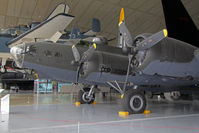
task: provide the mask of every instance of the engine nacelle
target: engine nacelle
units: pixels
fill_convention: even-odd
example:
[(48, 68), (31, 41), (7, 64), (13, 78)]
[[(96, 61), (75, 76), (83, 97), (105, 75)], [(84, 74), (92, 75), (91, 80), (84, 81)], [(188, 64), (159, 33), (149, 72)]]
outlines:
[(100, 36), (98, 37), (94, 37), (92, 41), (92, 42), (97, 44), (100, 45), (108, 45), (108, 41), (107, 38)]
[[(144, 50), (140, 51), (140, 49), (136, 54), (135, 58), (133, 60), (133, 66), (137, 68), (138, 67), (140, 67), (145, 59), (147, 51), (148, 50)], [(133, 43), (134, 43), (134, 46), (138, 46), (140, 43), (138, 42), (141, 42), (153, 34), (147, 33), (143, 33), (145, 34), (141, 34), (135, 37), (135, 39)]]
[(80, 76), (83, 78), (87, 77), (89, 74), (95, 71), (97, 67), (95, 62), (91, 61), (87, 61), (86, 63), (85, 61), (80, 71)]
[(142, 33), (144, 34), (139, 34), (139, 35), (135, 37), (133, 44), (135, 45), (147, 38), (153, 34), (149, 33)]

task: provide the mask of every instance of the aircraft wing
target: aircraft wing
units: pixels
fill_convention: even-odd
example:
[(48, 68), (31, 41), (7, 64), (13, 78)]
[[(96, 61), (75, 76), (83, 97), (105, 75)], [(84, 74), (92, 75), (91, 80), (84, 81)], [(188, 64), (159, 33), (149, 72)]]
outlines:
[(46, 39), (50, 39), (53, 36), (59, 31), (61, 32), (62, 31), (70, 24), (74, 17), (74, 16), (69, 15), (64, 13), (61, 13), (51, 18), (46, 20), (33, 28), (24, 33), (10, 41), (7, 44), (10, 48), (19, 44), (30, 42), (38, 42), (42, 41)]

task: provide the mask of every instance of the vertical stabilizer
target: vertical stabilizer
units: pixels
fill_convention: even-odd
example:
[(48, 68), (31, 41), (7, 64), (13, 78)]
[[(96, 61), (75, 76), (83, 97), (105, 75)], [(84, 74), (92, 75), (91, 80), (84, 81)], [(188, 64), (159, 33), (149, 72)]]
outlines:
[(48, 20), (57, 15), (62, 13), (67, 14), (68, 14), (69, 9), (68, 5), (62, 3), (62, 4), (57, 5), (56, 7), (50, 14), (46, 19), (47, 20)]

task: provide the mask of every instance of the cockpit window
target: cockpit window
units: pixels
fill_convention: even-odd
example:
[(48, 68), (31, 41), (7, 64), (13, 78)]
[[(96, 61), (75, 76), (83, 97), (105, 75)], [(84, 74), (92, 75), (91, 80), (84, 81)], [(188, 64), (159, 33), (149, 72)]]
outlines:
[(37, 51), (35, 46), (33, 45), (31, 46), (27, 46), (26, 48), (26, 52), (30, 54), (31, 55), (35, 56), (36, 55), (36, 51)]

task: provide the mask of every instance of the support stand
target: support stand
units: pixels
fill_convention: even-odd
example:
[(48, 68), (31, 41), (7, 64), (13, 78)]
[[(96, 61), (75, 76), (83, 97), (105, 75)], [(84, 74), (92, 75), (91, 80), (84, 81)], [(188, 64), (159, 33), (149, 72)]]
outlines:
[(2, 98), (1, 99), (1, 114), (9, 114), (10, 98), (10, 94), (8, 94)]

